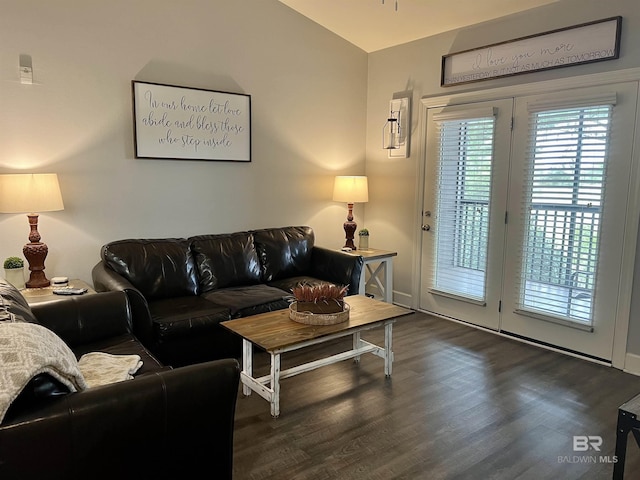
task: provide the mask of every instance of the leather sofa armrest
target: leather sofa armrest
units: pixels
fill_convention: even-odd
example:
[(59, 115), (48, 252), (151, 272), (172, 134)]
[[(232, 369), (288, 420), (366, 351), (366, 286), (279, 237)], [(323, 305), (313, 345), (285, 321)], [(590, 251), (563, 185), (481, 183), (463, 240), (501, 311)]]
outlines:
[(136, 289), (126, 278), (117, 273), (106, 265), (103, 261), (101, 261), (95, 265), (92, 270), (92, 278), (95, 290), (99, 292), (113, 291), (115, 290)]
[(147, 300), (141, 292), (126, 279), (111, 269), (107, 267), (105, 263), (101, 261), (92, 268), (92, 278), (94, 286), (97, 292), (118, 291), (124, 291), (127, 295), (129, 299), (132, 316), (133, 334), (145, 345), (152, 346), (155, 342), (153, 334), (151, 317)]
[(199, 478), (203, 471), (213, 471), (218, 479), (232, 479), (234, 417), (239, 381), (239, 365), (235, 359), (225, 359), (160, 372), (117, 383), (66, 395), (42, 409), (0, 425), (0, 479), (47, 478), (81, 479), (97, 475), (101, 478)]
[(31, 309), (38, 322), (56, 333), (70, 347), (132, 332), (132, 319), (130, 305), (127, 295), (123, 292), (109, 292), (107, 293), (97, 294), (66, 298), (61, 301), (39, 303), (32, 305)]
[(349, 285), (348, 295), (359, 294), (359, 283), (364, 262), (361, 256), (353, 255), (340, 251), (314, 246), (312, 250), (311, 261), (310, 274), (317, 278), (341, 285)]

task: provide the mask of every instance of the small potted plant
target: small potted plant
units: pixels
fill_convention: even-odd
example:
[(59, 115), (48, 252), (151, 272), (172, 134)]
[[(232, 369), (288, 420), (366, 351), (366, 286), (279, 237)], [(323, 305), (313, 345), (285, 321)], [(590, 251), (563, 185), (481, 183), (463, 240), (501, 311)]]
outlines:
[(358, 249), (363, 250), (368, 250), (369, 246), (369, 233), (368, 229), (364, 228), (358, 232), (359, 238), (359, 242)]
[(344, 308), (344, 297), (348, 290), (348, 286), (340, 287), (333, 284), (321, 284), (319, 285), (300, 285), (292, 289), (293, 297), (296, 302), (296, 310), (299, 312), (307, 312), (317, 314), (325, 314), (342, 312)]
[(24, 262), (22, 258), (14, 256), (10, 256), (5, 259), (4, 264), (5, 275), (5, 279), (14, 286), (19, 289), (23, 289), (25, 287), (24, 270)]

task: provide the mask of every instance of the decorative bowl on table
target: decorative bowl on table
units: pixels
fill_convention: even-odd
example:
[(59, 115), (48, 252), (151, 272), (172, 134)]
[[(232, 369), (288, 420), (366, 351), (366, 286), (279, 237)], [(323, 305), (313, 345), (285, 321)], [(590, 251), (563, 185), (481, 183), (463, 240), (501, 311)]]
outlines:
[(348, 286), (338, 286), (333, 284), (323, 283), (324, 284), (314, 285), (305, 284), (296, 286), (292, 290), (292, 297), (295, 301), (292, 302), (289, 307), (289, 318), (300, 323), (311, 325), (332, 325), (346, 321), (349, 317), (349, 305), (344, 302), (344, 297), (348, 290)]
[(316, 308), (309, 308), (310, 306), (304, 302), (295, 301), (290, 304), (289, 309), (289, 315), (290, 319), (299, 323), (310, 325), (332, 325), (348, 321), (350, 308), (346, 302), (341, 302), (341, 310), (333, 312), (326, 312), (327, 309), (319, 304), (314, 305)]

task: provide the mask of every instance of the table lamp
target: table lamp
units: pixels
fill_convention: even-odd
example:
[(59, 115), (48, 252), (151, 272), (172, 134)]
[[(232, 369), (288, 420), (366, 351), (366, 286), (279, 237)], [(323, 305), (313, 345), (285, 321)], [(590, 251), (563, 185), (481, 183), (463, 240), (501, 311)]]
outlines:
[(346, 242), (344, 248), (356, 249), (354, 242), (354, 234), (357, 228), (357, 224), (353, 220), (353, 214), (352, 212), (354, 203), (363, 203), (368, 202), (368, 181), (366, 176), (336, 176), (334, 184), (333, 200), (339, 202), (344, 202), (348, 204), (348, 213), (347, 220), (343, 225), (346, 237)]
[(25, 283), (27, 288), (42, 288), (50, 285), (50, 281), (46, 277), (44, 273), (44, 262), (48, 252), (48, 246), (41, 242), (41, 237), (38, 231), (38, 213), (32, 212), (56, 211), (63, 210), (64, 206), (56, 174), (6, 174), (0, 176), (0, 213), (27, 213), (30, 227), (29, 242), (23, 248), (23, 253), (29, 264), (30, 276), (29, 281)]

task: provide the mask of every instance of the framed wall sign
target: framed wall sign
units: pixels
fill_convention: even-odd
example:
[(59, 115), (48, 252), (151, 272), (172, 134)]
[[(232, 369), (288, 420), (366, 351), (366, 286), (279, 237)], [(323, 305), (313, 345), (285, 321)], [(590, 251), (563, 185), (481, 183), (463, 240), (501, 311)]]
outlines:
[(207, 160), (251, 162), (251, 99), (250, 95), (135, 81), (132, 83), (133, 97), (135, 158)]
[(606, 60), (619, 58), (620, 32), (622, 17), (618, 16), (508, 41), (479, 48), (446, 55), (442, 57), (441, 86), (448, 86), (480, 81), (489, 79)]

